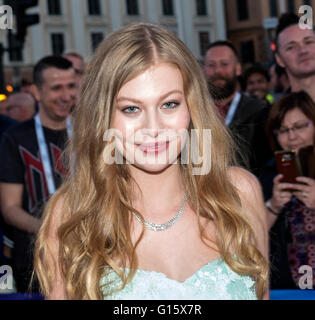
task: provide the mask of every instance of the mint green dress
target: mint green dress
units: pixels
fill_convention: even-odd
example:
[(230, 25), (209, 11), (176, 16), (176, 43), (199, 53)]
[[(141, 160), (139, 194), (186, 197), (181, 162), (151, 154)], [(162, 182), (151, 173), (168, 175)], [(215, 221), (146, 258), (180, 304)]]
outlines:
[[(248, 276), (244, 275), (240, 275), (231, 270), (223, 260), (219, 258), (205, 265), (190, 277), (183, 282), (176, 281), (168, 278), (165, 274), (153, 271), (147, 271), (138, 269), (135, 275), (125, 288), (106, 296), (106, 289), (104, 288), (105, 299), (114, 300), (257, 300), (255, 289), (255, 282)], [(107, 287), (110, 290), (117, 288), (122, 282), (115, 272), (110, 272), (106, 277), (101, 280), (101, 285), (104, 285), (104, 283), (109, 281), (112, 283)]]

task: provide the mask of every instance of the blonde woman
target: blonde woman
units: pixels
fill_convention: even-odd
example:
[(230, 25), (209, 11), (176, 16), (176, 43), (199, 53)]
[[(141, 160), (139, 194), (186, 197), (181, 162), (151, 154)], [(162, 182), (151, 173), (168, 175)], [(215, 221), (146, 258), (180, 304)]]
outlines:
[[(99, 47), (84, 76), (78, 105), (75, 111), (72, 138), (69, 150), (72, 165), (71, 174), (46, 207), (43, 223), (36, 243), (35, 268), (44, 295), (50, 299), (259, 299), (268, 298), (267, 281), (267, 238), (264, 206), (259, 184), (251, 174), (241, 168), (233, 167), (231, 140), (213, 106), (203, 74), (193, 56), (181, 41), (162, 27), (148, 24), (136, 24), (117, 31), (109, 36)], [(203, 151), (202, 162), (197, 156)]]

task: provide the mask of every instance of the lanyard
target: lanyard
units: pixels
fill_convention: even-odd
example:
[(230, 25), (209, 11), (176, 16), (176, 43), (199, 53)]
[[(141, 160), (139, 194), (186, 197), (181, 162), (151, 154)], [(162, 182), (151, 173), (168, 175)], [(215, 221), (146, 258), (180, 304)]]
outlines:
[[(49, 156), (47, 144), (45, 140), (44, 133), (39, 115), (38, 113), (35, 117), (35, 128), (37, 139), (40, 155), (43, 165), (44, 172), (47, 183), (48, 189), (49, 194), (51, 195), (55, 193), (56, 189), (53, 175), (52, 170), (52, 168)], [(72, 130), (71, 126), (71, 122), (69, 118), (67, 118), (67, 129), (68, 137), (72, 136), (71, 135)]]
[(241, 95), (238, 91), (233, 99), (228, 112), (226, 118), (225, 122), (226, 126), (229, 126), (232, 121), (236, 111), (241, 98)]

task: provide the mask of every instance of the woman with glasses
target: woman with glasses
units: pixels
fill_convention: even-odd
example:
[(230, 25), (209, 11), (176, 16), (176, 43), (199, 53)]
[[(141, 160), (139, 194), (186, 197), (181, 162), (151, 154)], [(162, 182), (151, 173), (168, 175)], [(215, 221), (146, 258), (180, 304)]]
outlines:
[(261, 177), (266, 203), (269, 213), (268, 220), (270, 228), (270, 248), (271, 282), (271, 289), (294, 289), (301, 288), (302, 277), (305, 271), (302, 272), (301, 266), (315, 267), (315, 228), (314, 224), (315, 214), (315, 162), (314, 143), (315, 131), (314, 127), (315, 121), (315, 104), (306, 92), (301, 91), (289, 94), (282, 98), (271, 108), (267, 125), (266, 132), (273, 150), (294, 150), (306, 164), (307, 177), (301, 176), (296, 178), (296, 184), (282, 182), (283, 175), (277, 173), (275, 158), (268, 162), (263, 171)]

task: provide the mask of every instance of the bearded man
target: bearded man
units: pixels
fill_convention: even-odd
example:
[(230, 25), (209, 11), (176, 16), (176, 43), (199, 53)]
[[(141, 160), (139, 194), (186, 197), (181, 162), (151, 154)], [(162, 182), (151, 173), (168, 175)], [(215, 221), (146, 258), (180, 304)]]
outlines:
[(241, 75), (242, 68), (234, 45), (228, 41), (218, 41), (209, 45), (208, 49), (205, 56), (204, 69), (210, 92), (218, 109), (222, 119), (230, 131), (235, 141), (238, 148), (238, 156), (240, 164), (248, 169), (258, 176), (261, 168), (270, 156), (271, 153), (267, 139), (264, 132), (265, 123), (268, 115), (268, 108), (266, 104), (257, 98), (249, 97), (239, 91), (238, 76)]

